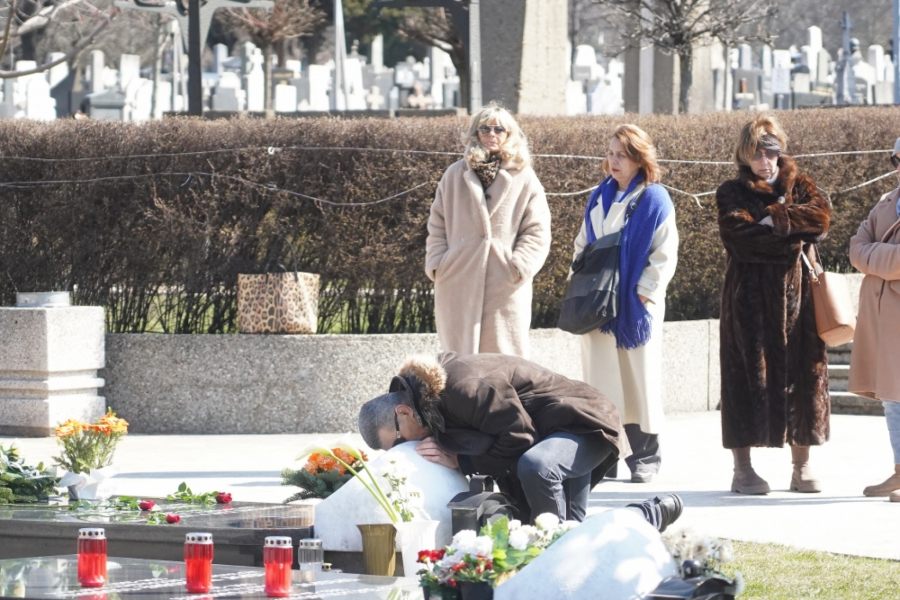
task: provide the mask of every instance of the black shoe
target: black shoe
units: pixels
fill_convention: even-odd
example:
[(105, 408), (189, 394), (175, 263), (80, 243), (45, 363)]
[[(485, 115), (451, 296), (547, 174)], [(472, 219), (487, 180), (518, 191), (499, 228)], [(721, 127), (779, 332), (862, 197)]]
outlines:
[(664, 532), (666, 528), (677, 520), (681, 516), (683, 509), (683, 500), (676, 494), (672, 494), (661, 497), (657, 496), (653, 500), (660, 510), (660, 522), (658, 528), (660, 532)]

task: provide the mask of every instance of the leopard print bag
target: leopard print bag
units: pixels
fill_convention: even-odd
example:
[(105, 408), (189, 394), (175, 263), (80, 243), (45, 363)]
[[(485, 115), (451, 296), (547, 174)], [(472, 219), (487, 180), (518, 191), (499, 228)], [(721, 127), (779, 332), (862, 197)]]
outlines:
[(265, 274), (238, 274), (238, 312), (240, 333), (289, 334), (315, 334), (317, 329), (318, 299), (320, 284), (320, 275), (301, 272), (282, 272)]

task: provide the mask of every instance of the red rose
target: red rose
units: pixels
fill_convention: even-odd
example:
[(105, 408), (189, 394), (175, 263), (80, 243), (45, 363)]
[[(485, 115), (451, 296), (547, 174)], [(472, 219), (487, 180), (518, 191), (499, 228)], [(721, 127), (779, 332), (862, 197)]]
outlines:
[(427, 550), (420, 550), (418, 554), (417, 562), (424, 563), (432, 559), (431, 551)]
[(180, 522), (180, 516), (176, 514), (167, 514), (166, 517), (166, 522), (171, 524)]
[(219, 492), (216, 496), (216, 503), (221, 504), (227, 504), (232, 502), (232, 494), (225, 492)]
[(446, 549), (439, 549), (441, 550), (437, 550), (433, 551), (433, 560), (441, 560), (445, 557)]
[(452, 587), (457, 587), (457, 583), (455, 580), (451, 579), (446, 582)]
[(154, 508), (155, 504), (152, 500), (144, 500), (139, 502), (139, 506), (140, 510), (145, 511), (149, 511)]

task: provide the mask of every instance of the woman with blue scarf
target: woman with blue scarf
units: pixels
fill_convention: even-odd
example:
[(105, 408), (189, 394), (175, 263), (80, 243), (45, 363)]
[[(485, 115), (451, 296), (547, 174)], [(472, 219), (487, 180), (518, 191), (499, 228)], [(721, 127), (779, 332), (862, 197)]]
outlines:
[[(664, 421), (661, 393), (662, 361), (662, 339), (666, 289), (675, 272), (679, 239), (671, 197), (659, 183), (660, 175), (655, 146), (646, 132), (634, 125), (627, 124), (618, 127), (611, 138), (603, 169), (609, 174), (591, 196), (585, 211), (581, 230), (575, 241), (575, 259), (596, 239), (622, 231), (620, 263), (620, 303), (618, 316), (603, 327), (582, 336), (582, 364), (584, 381), (601, 392), (617, 406), (633, 453), (625, 459), (634, 483), (647, 483), (660, 470), (661, 456), (658, 436)], [(626, 227), (624, 219), (627, 208), (636, 202), (636, 208)], [(606, 476), (616, 477), (615, 466)]]

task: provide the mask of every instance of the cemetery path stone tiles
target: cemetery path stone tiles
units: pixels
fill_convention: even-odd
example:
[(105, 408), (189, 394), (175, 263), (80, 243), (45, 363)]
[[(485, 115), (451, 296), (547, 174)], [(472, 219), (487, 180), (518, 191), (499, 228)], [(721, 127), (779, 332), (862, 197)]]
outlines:
[[(213, 564), (212, 591), (204, 594), (189, 594), (185, 588), (185, 564), (180, 562), (108, 557), (108, 583), (102, 588), (83, 588), (77, 581), (77, 555), (47, 557), (0, 560), (0, 598), (35, 600), (178, 600), (191, 598), (197, 600), (231, 599), (252, 600), (264, 600), (264, 569)], [(383, 577), (327, 572), (310, 573), (294, 570), (292, 592), (288, 600), (310, 600), (332, 598), (351, 598), (355, 600), (419, 600), (424, 596), (415, 579)]]

